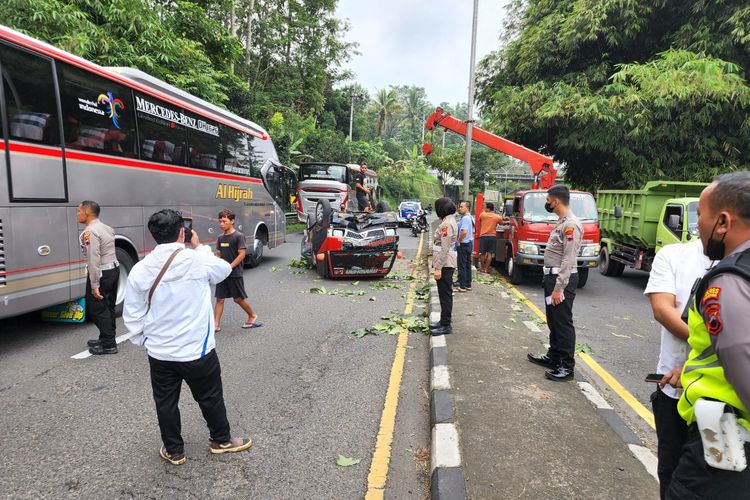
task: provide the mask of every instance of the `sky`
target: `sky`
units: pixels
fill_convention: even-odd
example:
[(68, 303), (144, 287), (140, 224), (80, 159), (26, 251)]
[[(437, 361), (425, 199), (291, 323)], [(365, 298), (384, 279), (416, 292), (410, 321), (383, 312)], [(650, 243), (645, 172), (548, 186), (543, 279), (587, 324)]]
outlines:
[[(349, 20), (350, 28), (345, 40), (358, 43), (358, 55), (354, 55), (344, 67), (353, 71), (357, 82), (361, 84), (373, 95), (377, 89), (386, 88), (390, 85), (414, 85), (425, 88), (429, 102), (436, 105), (442, 102), (456, 103), (468, 101), (470, 53), (473, 0), (338, 0), (337, 17)], [(479, 0), (477, 39), (477, 63), (487, 54), (499, 47), (498, 37), (504, 20), (506, 0)]]

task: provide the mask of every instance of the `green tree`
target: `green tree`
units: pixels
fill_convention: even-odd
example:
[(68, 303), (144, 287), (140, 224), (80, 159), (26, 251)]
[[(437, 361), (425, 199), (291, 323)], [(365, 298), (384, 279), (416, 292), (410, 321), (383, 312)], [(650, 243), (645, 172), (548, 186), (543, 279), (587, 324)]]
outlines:
[(717, 3), (694, 0), (671, 2), (636, 0), (625, 2), (592, 2), (588, 0), (566, 0), (552, 3), (545, 0), (516, 1), (505, 30), (504, 47), (480, 62), (478, 101), (490, 126), (512, 140), (552, 155), (567, 166), (566, 180), (580, 187), (637, 187), (649, 179), (708, 180), (717, 172), (745, 168), (750, 164), (750, 123), (747, 118), (750, 107), (750, 87), (746, 84), (750, 67), (750, 11), (745, 2), (733, 1)]
[(375, 112), (377, 116), (376, 127), (378, 137), (382, 138), (390, 136), (391, 122), (395, 114), (402, 110), (396, 91), (393, 89), (388, 90), (381, 89), (377, 91), (371, 103), (372, 108)]

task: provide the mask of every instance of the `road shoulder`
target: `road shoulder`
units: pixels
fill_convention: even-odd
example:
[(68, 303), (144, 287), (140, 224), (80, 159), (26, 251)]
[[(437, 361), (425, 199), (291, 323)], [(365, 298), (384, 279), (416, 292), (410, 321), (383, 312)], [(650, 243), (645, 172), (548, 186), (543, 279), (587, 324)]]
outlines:
[[(455, 493), (458, 481), (457, 469), (465, 479), (466, 494), (471, 498), (525, 497), (530, 498), (574, 497), (593, 498), (658, 498), (658, 484), (634, 454), (640, 451), (639, 444), (625, 426), (618, 427), (619, 419), (612, 410), (597, 404), (595, 395), (589, 398), (582, 392), (590, 388), (584, 381), (559, 383), (545, 380), (543, 368), (526, 362), (526, 353), (543, 352), (547, 334), (546, 326), (535, 322), (524, 306), (501, 296), (502, 288), (476, 282), (473, 292), (456, 294), (453, 315), (453, 334), (445, 337), (445, 349), (433, 339), (431, 360), (438, 363), (446, 361), (446, 370), (433, 363), (432, 413), (433, 431), (433, 498), (461, 498), (461, 492)], [(460, 441), (457, 467), (436, 456), (436, 450), (452, 439), (451, 433), (439, 432), (452, 412), (449, 425), (456, 425), (455, 439)], [(444, 372), (441, 379), (435, 379), (435, 372)]]

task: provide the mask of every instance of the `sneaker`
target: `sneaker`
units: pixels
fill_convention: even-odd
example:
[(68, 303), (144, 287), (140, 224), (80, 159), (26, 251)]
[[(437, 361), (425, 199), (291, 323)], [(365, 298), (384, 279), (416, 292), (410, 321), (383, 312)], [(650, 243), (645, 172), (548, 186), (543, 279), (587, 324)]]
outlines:
[(215, 441), (210, 441), (210, 452), (213, 454), (232, 453), (244, 451), (252, 447), (252, 440), (248, 438), (233, 437), (227, 443), (219, 443)]
[(167, 452), (163, 445), (160, 449), (159, 454), (161, 458), (169, 462), (173, 465), (181, 465), (186, 462), (186, 458), (184, 453), (179, 453), (171, 454)]
[(96, 344), (95, 346), (89, 347), (89, 353), (93, 355), (118, 354), (118, 349), (116, 346), (110, 347), (106, 347), (101, 344)]
[(467, 291), (471, 291), (472, 289), (472, 287), (470, 286), (468, 287), (466, 287), (465, 290)]

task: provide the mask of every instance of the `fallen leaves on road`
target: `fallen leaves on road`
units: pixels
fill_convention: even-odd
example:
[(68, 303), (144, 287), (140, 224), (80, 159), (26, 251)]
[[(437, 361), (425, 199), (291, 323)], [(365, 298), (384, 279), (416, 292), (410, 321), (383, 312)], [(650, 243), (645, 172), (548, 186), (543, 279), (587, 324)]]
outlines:
[(429, 334), (429, 327), (425, 318), (420, 316), (410, 315), (405, 316), (401, 315), (397, 316), (385, 316), (381, 317), (381, 321), (373, 326), (368, 328), (361, 328), (349, 333), (360, 339), (367, 335), (378, 335), (384, 333), (391, 335), (398, 335), (405, 329), (411, 332), (416, 332), (425, 334)]
[(391, 273), (384, 278), (388, 280), (405, 281), (412, 281), (416, 279), (415, 276), (407, 274), (399, 273)]
[(305, 259), (291, 259), (288, 264), (288, 266), (292, 268), (303, 269), (313, 269), (313, 267), (310, 263), (310, 262)]
[(348, 457), (342, 454), (339, 454), (336, 463), (339, 466), (344, 467), (348, 467), (359, 464), (362, 461), (359, 459)]
[(402, 289), (403, 285), (397, 283), (383, 282), (379, 282), (369, 285), (369, 288), (373, 290), (398, 289)]
[(276, 266), (272, 266), (269, 270), (271, 272), (279, 272), (281, 270), (280, 268)]
[(593, 355), (593, 351), (589, 344), (587, 343), (576, 342), (575, 351), (578, 353), (584, 353), (589, 355)]
[(309, 290), (311, 294), (334, 295), (342, 296), (346, 297), (353, 296), (364, 296), (367, 292), (364, 290), (353, 290), (327, 289), (324, 287), (314, 287)]

